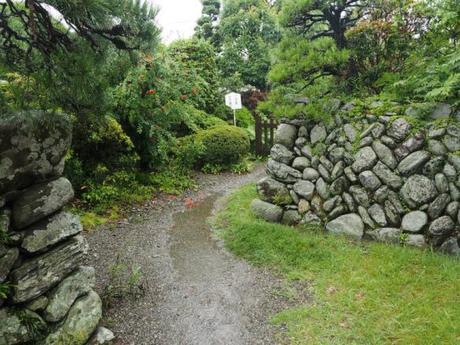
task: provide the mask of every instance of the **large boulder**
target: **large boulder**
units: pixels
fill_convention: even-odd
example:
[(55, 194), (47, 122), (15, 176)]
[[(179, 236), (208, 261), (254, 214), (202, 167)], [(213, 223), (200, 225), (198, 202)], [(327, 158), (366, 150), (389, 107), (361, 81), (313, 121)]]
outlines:
[(257, 189), (259, 197), (264, 201), (277, 204), (289, 204), (292, 200), (289, 191), (286, 186), (282, 183), (275, 180), (269, 177), (262, 178), (257, 184)]
[(59, 179), (45, 183), (35, 185), (23, 191), (20, 197), (13, 203), (13, 225), (15, 229), (22, 229), (51, 214), (60, 209), (70, 201), (74, 195), (73, 189), (71, 184), (66, 178), (62, 177)]
[(98, 294), (91, 290), (88, 294), (78, 299), (72, 306), (65, 320), (62, 325), (59, 325), (57, 329), (47, 337), (44, 343), (46, 345), (59, 345), (63, 344), (82, 345), (86, 344), (97, 327), (102, 315), (102, 303)]
[(44, 312), (44, 319), (50, 322), (57, 322), (63, 319), (76, 299), (85, 294), (91, 291), (95, 284), (95, 269), (92, 267), (87, 267), (81, 266), (73, 273), (61, 282), (57, 287), (49, 296), (49, 302)]
[(81, 232), (83, 229), (78, 216), (67, 212), (60, 212), (44, 220), (37, 223), (26, 230), (24, 238), (21, 245), (22, 249), (29, 253), (34, 253), (42, 251), (68, 238)]
[(331, 233), (335, 234), (344, 235), (356, 239), (361, 239), (363, 235), (364, 231), (364, 225), (362, 220), (359, 215), (352, 213), (350, 214), (346, 214), (339, 217), (326, 224), (326, 229)]
[(299, 181), (293, 185), (293, 189), (296, 194), (297, 194), (301, 197), (309, 201), (311, 200), (314, 194), (315, 190), (315, 184), (309, 181)]
[(401, 226), (403, 230), (412, 233), (416, 233), (422, 231), (424, 228), (428, 223), (428, 217), (426, 213), (422, 211), (416, 210), (418, 211), (413, 211), (408, 213), (403, 217)]
[(251, 209), (254, 214), (258, 217), (263, 219), (269, 222), (280, 222), (283, 214), (283, 209), (279, 206), (257, 199), (254, 199), (251, 204)]
[(41, 295), (54, 286), (81, 264), (87, 251), (87, 241), (80, 235), (70, 239), (61, 245), (46, 253), (23, 262), (21, 266), (13, 270), (10, 275), (13, 287), (12, 302), (19, 303), (29, 301)]
[(68, 117), (59, 113), (52, 114), (40, 111), (29, 111), (7, 116), (3, 114), (0, 120), (0, 195), (16, 190), (25, 188), (35, 183), (57, 177), (62, 174), (64, 166), (64, 158), (70, 146), (71, 140), (71, 126)]
[(297, 137), (297, 129), (295, 126), (288, 124), (280, 124), (275, 134), (274, 141), (275, 144), (280, 144), (290, 149), (292, 149), (295, 143), (295, 141)]
[(355, 173), (361, 173), (362, 171), (369, 170), (374, 166), (377, 161), (377, 157), (374, 151), (371, 147), (366, 146), (358, 151), (355, 156), (355, 160), (353, 164), (352, 163), (352, 168)]
[(401, 190), (401, 196), (405, 203), (410, 207), (414, 209), (424, 204), (432, 201), (437, 195), (437, 191), (433, 181), (422, 175), (411, 175), (407, 180), (403, 186)]
[(430, 225), (429, 230), (428, 230), (431, 235), (436, 236), (445, 236), (449, 234), (454, 230), (455, 224), (452, 219), (448, 216), (443, 216), (434, 220)]

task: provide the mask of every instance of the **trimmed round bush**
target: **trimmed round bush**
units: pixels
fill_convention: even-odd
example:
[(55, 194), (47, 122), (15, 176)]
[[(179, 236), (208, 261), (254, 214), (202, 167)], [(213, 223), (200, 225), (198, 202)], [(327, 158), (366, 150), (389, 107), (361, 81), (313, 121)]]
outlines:
[(241, 157), (249, 153), (250, 147), (250, 140), (247, 132), (243, 129), (232, 126), (227, 125), (223, 126), (219, 126), (198, 132), (196, 136), (197, 141), (201, 144), (202, 150), (201, 158), (203, 163), (218, 164), (226, 165), (235, 163), (239, 161)]

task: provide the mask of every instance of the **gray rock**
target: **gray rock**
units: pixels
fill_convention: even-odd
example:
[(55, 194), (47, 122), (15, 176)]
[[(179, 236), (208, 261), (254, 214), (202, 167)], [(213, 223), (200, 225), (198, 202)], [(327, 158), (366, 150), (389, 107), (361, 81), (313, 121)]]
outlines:
[(404, 201), (409, 207), (414, 208), (430, 202), (437, 196), (437, 191), (433, 181), (422, 175), (413, 175), (408, 178), (406, 182), (403, 186), (401, 190), (401, 196)]
[(423, 134), (419, 133), (418, 132), (415, 136), (411, 137), (405, 141), (397, 148), (396, 148), (394, 152), (397, 159), (401, 160), (411, 153), (416, 151), (422, 148), (423, 147), (425, 142)]
[(439, 173), (435, 175), (435, 185), (439, 193), (445, 193), (449, 192), (449, 183), (445, 175), (441, 173)]
[(460, 150), (460, 137), (457, 136), (447, 135), (443, 138), (443, 142), (444, 144), (450, 152), (455, 152)]
[(386, 200), (384, 204), (384, 211), (389, 224), (395, 227), (399, 227), (401, 223), (401, 218), (397, 210), (389, 200)]
[(432, 139), (428, 141), (428, 151), (433, 154), (435, 155), (439, 155), (441, 156), (447, 154), (448, 150), (447, 149), (443, 143), (437, 140)]
[(373, 171), (379, 178), (382, 182), (391, 188), (395, 190), (400, 190), (398, 189), (402, 186), (403, 182), (400, 176), (396, 174), (386, 166), (386, 165), (379, 161), (375, 166), (374, 165)]
[(448, 216), (442, 216), (442, 217), (435, 219), (430, 225), (428, 230), (431, 235), (436, 236), (446, 236), (450, 234), (454, 229), (455, 225), (452, 219)]
[(322, 179), (324, 178), (319, 178), (316, 182), (316, 190), (322, 199), (326, 200), (329, 199), (330, 194), (330, 190), (329, 185)]
[(26, 230), (24, 238), (21, 247), (24, 250), (29, 253), (33, 253), (40, 252), (68, 238), (81, 232), (83, 228), (80, 222), (80, 218), (77, 216), (67, 212), (61, 212), (35, 224), (30, 228)]
[(319, 159), (321, 164), (330, 172), (331, 172), (334, 167), (334, 164), (330, 161), (324, 156), (321, 156)]
[(327, 231), (334, 234), (344, 235), (358, 240), (362, 238), (364, 231), (364, 225), (362, 220), (359, 215), (352, 213), (343, 215), (327, 223), (326, 226)]
[(113, 332), (108, 329), (104, 327), (98, 327), (97, 329), (91, 338), (87, 345), (102, 345), (110, 343), (111, 341), (115, 339), (115, 336)]
[(460, 208), (460, 202), (456, 201), (453, 201), (449, 203), (446, 209), (446, 213), (453, 219), (456, 219), (458, 213)]
[(400, 215), (402, 215), (406, 213), (406, 209), (402, 204), (400, 200), (399, 196), (396, 192), (390, 191), (389, 191), (388, 195), (388, 199), (393, 205)]
[(251, 210), (256, 216), (269, 222), (276, 222), (274, 223), (280, 222), (283, 214), (283, 209), (279, 206), (263, 201), (258, 199), (254, 199), (251, 203)]
[(310, 143), (314, 145), (315, 143), (322, 142), (326, 139), (327, 133), (325, 128), (323, 125), (317, 124), (312, 130), (310, 134)]
[(37, 343), (33, 333), (29, 330), (32, 323), (33, 323), (36, 332), (44, 331), (46, 329), (46, 325), (39, 315), (29, 310), (24, 309), (19, 312), (16, 309), (4, 308), (0, 310), (0, 344), (4, 345), (23, 344), (28, 343), (35, 344)]
[(300, 220), (301, 222), (302, 217), (298, 211), (296, 210), (288, 210), (286, 211), (285, 211), (282, 217), (281, 223), (285, 225), (287, 225), (291, 226), (299, 224)]
[(319, 165), (320, 165), (319, 158), (315, 156), (312, 158), (311, 159), (311, 165), (314, 169), (318, 169)]
[(356, 206), (353, 197), (348, 193), (343, 193), (342, 196), (342, 198), (347, 206), (348, 210), (353, 213), (354, 212), (356, 211)]
[(375, 123), (375, 125), (372, 130), (371, 132), (374, 138), (377, 139), (381, 137), (385, 131), (385, 125), (384, 125), (380, 123)]
[(320, 196), (316, 195), (315, 194), (310, 203), (312, 209), (317, 215), (322, 216), (324, 215), (323, 204), (323, 202)]
[(294, 153), (284, 146), (280, 144), (275, 144), (271, 149), (270, 153), (270, 157), (274, 160), (281, 163), (289, 165), (293, 160), (295, 156)]
[(376, 190), (381, 186), (381, 182), (377, 177), (372, 171), (365, 171), (359, 174), (359, 179), (362, 185), (367, 189), (371, 191), (375, 191)]
[(328, 214), (328, 220), (332, 220), (335, 219), (340, 216), (347, 213), (348, 211), (347, 207), (344, 205), (340, 205), (336, 207)]
[(367, 208), (370, 206), (369, 196), (367, 192), (364, 188), (357, 186), (351, 186), (349, 190), (357, 204), (358, 204)]
[(333, 179), (334, 180), (343, 175), (345, 166), (345, 163), (342, 161), (338, 161), (340, 162), (337, 162), (332, 170), (331, 175), (331, 179)]
[(379, 123), (372, 123), (371, 125), (366, 128), (368, 129), (366, 129), (360, 134), (360, 138), (362, 139), (369, 136), (372, 132), (372, 131), (376, 125), (382, 125)]
[(349, 187), (349, 183), (347, 179), (343, 176), (334, 181), (331, 185), (330, 188), (331, 193), (334, 195), (339, 195), (346, 191)]
[(293, 168), (298, 170), (303, 171), (305, 168), (310, 167), (311, 164), (309, 159), (305, 157), (296, 157), (293, 162), (292, 165)]
[(281, 144), (291, 150), (294, 145), (295, 141), (297, 137), (297, 129), (295, 126), (288, 124), (280, 124), (275, 134), (274, 139), (274, 143), (277, 144)]
[(64, 166), (64, 158), (70, 147), (71, 139), (71, 126), (69, 118), (63, 114), (51, 114), (41, 111), (23, 111), (10, 116), (2, 113), (0, 123), (0, 196), (12, 191), (26, 188), (33, 184), (58, 177), (62, 174)]
[(258, 194), (261, 200), (272, 203), (282, 204), (290, 204), (291, 200), (289, 191), (284, 184), (277, 181), (269, 177), (262, 178), (257, 184), (257, 188)]
[(387, 136), (382, 136), (381, 138), (381, 142), (387, 146), (392, 149), (396, 148), (397, 145), (395, 141), (391, 138)]
[(346, 167), (345, 169), (344, 167), (344, 172), (348, 180), (352, 183), (356, 183), (358, 180), (357, 176), (355, 174), (352, 170), (351, 167)]
[(312, 146), (306, 145), (305, 146), (301, 148), (301, 154), (310, 159), (312, 159), (314, 155), (313, 155), (311, 147)]
[(46, 253), (32, 258), (22, 263), (22, 265), (11, 272), (11, 281), (14, 287), (13, 289), (12, 302), (19, 303), (29, 301), (43, 294), (59, 282), (73, 270), (76, 266), (80, 265), (87, 252), (87, 244), (85, 239), (81, 236), (76, 236), (61, 245)]
[(49, 298), (44, 295), (42, 295), (31, 301), (26, 305), (26, 309), (36, 312), (41, 312), (46, 309), (47, 306), (49, 302)]
[(321, 176), (319, 174), (315, 169), (311, 168), (308, 168), (304, 169), (302, 178), (305, 180), (311, 181), (314, 182)]
[(269, 158), (267, 165), (267, 173), (275, 179), (282, 182), (289, 183), (294, 183), (300, 179), (301, 179), (302, 175), (299, 171), (293, 168), (282, 163), (277, 162)]
[(387, 225), (387, 221), (385, 213), (382, 207), (378, 204), (374, 204), (367, 210), (371, 218), (379, 225), (383, 227)]
[(374, 166), (377, 161), (377, 157), (375, 153), (372, 149), (371, 147), (365, 147), (361, 149), (360, 149), (355, 156), (355, 161), (352, 165), (352, 168), (355, 173), (359, 173), (365, 170), (370, 170)]
[(445, 135), (446, 133), (446, 128), (439, 128), (431, 127), (428, 132), (428, 136), (430, 139), (434, 139), (439, 138)]
[(330, 144), (334, 142), (338, 135), (338, 129), (333, 129), (327, 137), (326, 136), (325, 143), (327, 145), (332, 145)]
[(293, 187), (294, 192), (301, 197), (309, 201), (311, 200), (314, 194), (315, 190), (315, 186), (312, 182), (308, 181), (303, 181), (303, 180), (295, 183)]
[(310, 211), (306, 213), (303, 219), (303, 223), (308, 225), (315, 224), (320, 224), (321, 222), (321, 220), (314, 212)]
[(63, 319), (76, 299), (88, 293), (95, 285), (96, 278), (95, 277), (95, 268), (82, 266), (80, 267), (73, 273), (62, 281), (57, 287), (49, 296), (49, 303), (44, 312), (44, 319), (50, 322), (57, 322)]
[(308, 138), (308, 131), (306, 127), (305, 126), (301, 126), (298, 131), (298, 137)]
[(449, 153), (448, 158), (449, 163), (453, 165), (458, 173), (460, 174), (460, 155), (454, 154), (450, 154)]
[(342, 160), (344, 156), (345, 152), (345, 149), (342, 147), (336, 147), (329, 152), (329, 156), (330, 160), (334, 163), (336, 163)]
[(305, 146), (308, 140), (306, 138), (302, 137), (298, 137), (295, 142), (295, 147), (296, 147), (300, 149)]
[(425, 151), (417, 151), (412, 153), (401, 161), (398, 166), (398, 170), (403, 176), (407, 176), (413, 174), (417, 172), (422, 168), (424, 164), (430, 160), (430, 154)]
[(444, 167), (443, 172), (449, 182), (455, 182), (457, 179), (457, 174), (455, 168), (451, 165), (447, 163)]
[(325, 181), (329, 182), (331, 181), (331, 177), (329, 171), (323, 166), (325, 165), (320, 164), (318, 167), (318, 171), (321, 176)]
[(19, 250), (16, 248), (8, 248), (10, 249), (6, 249), (6, 253), (1, 257), (0, 258), (0, 283), (4, 282), (14, 265), (19, 256)]
[(420, 211), (416, 210), (418, 211), (414, 211), (410, 212), (403, 217), (401, 226), (402, 230), (407, 232), (416, 233), (422, 231), (424, 228), (428, 223), (428, 215), (424, 212)]
[(347, 138), (350, 142), (354, 142), (355, 141), (357, 137), (357, 133), (355, 128), (350, 124), (345, 124), (343, 127), (345, 134)]
[(411, 129), (411, 125), (404, 119), (400, 118), (392, 122), (387, 131), (388, 136), (389, 136), (393, 138), (398, 141), (400, 141), (404, 140), (409, 133)]
[(423, 168), (423, 174), (430, 177), (434, 177), (437, 174), (443, 171), (445, 160), (443, 157), (438, 156), (431, 159), (427, 162)]
[(377, 241), (387, 243), (399, 244), (401, 241), (401, 230), (397, 228), (385, 227), (377, 229), (371, 233), (369, 233), (370, 236)]
[(447, 128), (447, 134), (448, 134), (455, 137), (460, 137), (460, 126), (457, 122), (457, 124), (454, 124), (452, 121), (451, 123)]
[(23, 191), (20, 197), (13, 203), (13, 226), (17, 229), (22, 229), (51, 214), (60, 209), (65, 205), (73, 198), (74, 194), (72, 186), (68, 180), (63, 177), (53, 181), (33, 186)]
[(335, 207), (336, 206), (338, 205), (340, 201), (340, 197), (338, 196), (334, 196), (334, 197), (325, 201), (323, 205), (323, 209), (327, 212), (328, 212), (332, 211)]
[(374, 141), (372, 145), (372, 147), (374, 151), (380, 160), (391, 169), (395, 169), (397, 165), (397, 163), (396, 158), (395, 158), (391, 149), (379, 141)]
[(449, 255), (460, 256), (460, 248), (457, 237), (450, 237), (440, 246), (440, 250), (445, 253)]
[(361, 148), (372, 145), (373, 139), (373, 138), (369, 136), (364, 138), (360, 141), (359, 146)]
[(102, 303), (100, 297), (94, 291), (90, 291), (87, 295), (79, 298), (72, 306), (63, 324), (58, 327), (56, 331), (52, 333), (46, 338), (45, 343), (47, 345), (54, 345), (67, 344), (82, 345), (86, 344), (89, 339), (96, 328), (102, 316)]
[(449, 188), (452, 201), (460, 201), (460, 192), (459, 190), (453, 182), (449, 183)]
[(430, 204), (430, 205), (428, 209), (428, 215), (429, 215), (431, 219), (435, 219), (441, 216), (449, 203), (451, 199), (449, 194), (445, 193), (440, 195)]
[(438, 103), (430, 115), (431, 119), (437, 120), (435, 119), (445, 118), (449, 117), (452, 112), (452, 109), (450, 105), (446, 103)]
[[(299, 197), (293, 190), (289, 190), (289, 192), (292, 202), (297, 205), (300, 201)], [(274, 202), (274, 204), (280, 205), (278, 200), (278, 203)]]
[(374, 193), (374, 200), (379, 203), (382, 204), (388, 199), (389, 195), (389, 190), (388, 186), (385, 186), (385, 185), (381, 187)]
[(421, 248), (423, 248), (427, 246), (427, 243), (424, 235), (420, 234), (408, 234), (404, 241), (405, 246), (406, 245)]
[(358, 212), (364, 224), (368, 226), (369, 228), (374, 229), (376, 226), (375, 222), (372, 220), (367, 211), (363, 206), (358, 206)]

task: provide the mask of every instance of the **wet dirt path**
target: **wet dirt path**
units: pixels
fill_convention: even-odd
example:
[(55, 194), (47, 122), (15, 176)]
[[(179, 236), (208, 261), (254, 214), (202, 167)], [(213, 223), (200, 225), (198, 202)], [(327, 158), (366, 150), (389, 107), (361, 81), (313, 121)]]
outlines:
[(259, 167), (250, 174), (241, 176), (229, 174), (215, 176), (199, 175), (199, 192), (192, 192), (180, 198), (163, 197), (134, 211), (132, 217), (113, 228), (101, 228), (87, 235), (91, 248), (88, 263), (95, 266), (98, 272), (98, 290), (102, 295), (106, 286), (111, 283), (110, 270), (117, 261), (128, 267), (140, 267), (143, 274), (144, 293), (139, 296), (115, 299), (105, 313), (104, 324), (117, 334), (117, 344), (206, 345), (242, 345), (277, 344), (277, 330), (269, 324), (269, 317), (285, 304), (274, 291), (279, 289), (281, 282), (266, 271), (254, 268), (230, 254), (214, 236), (208, 222), (209, 217), (223, 201), (223, 197), (244, 184), (256, 181), (264, 175), (263, 168)]

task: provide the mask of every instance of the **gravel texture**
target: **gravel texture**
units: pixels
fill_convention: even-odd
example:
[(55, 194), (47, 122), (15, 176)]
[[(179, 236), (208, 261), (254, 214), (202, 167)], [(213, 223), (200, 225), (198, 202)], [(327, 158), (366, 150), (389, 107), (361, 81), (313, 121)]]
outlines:
[(285, 283), (268, 272), (251, 266), (229, 253), (213, 235), (207, 220), (224, 202), (224, 196), (245, 184), (256, 181), (266, 175), (260, 165), (252, 173), (245, 175), (224, 174), (213, 176), (201, 174), (197, 176), (199, 187), (196, 192), (189, 192), (178, 198), (162, 195), (140, 207), (130, 210), (130, 216), (114, 226), (105, 226), (87, 234), (90, 247), (89, 264), (95, 266), (98, 278), (97, 289), (103, 297), (107, 286), (111, 282), (109, 271), (116, 262), (142, 267), (142, 293), (134, 297), (128, 296), (118, 299), (105, 309), (103, 324), (114, 332), (117, 338), (115, 344), (167, 344), (202, 345), (279, 344), (284, 343), (282, 327), (270, 326), (269, 321), (270, 316), (295, 302), (300, 304), (308, 299), (308, 292), (301, 293), (296, 301), (282, 297)]

